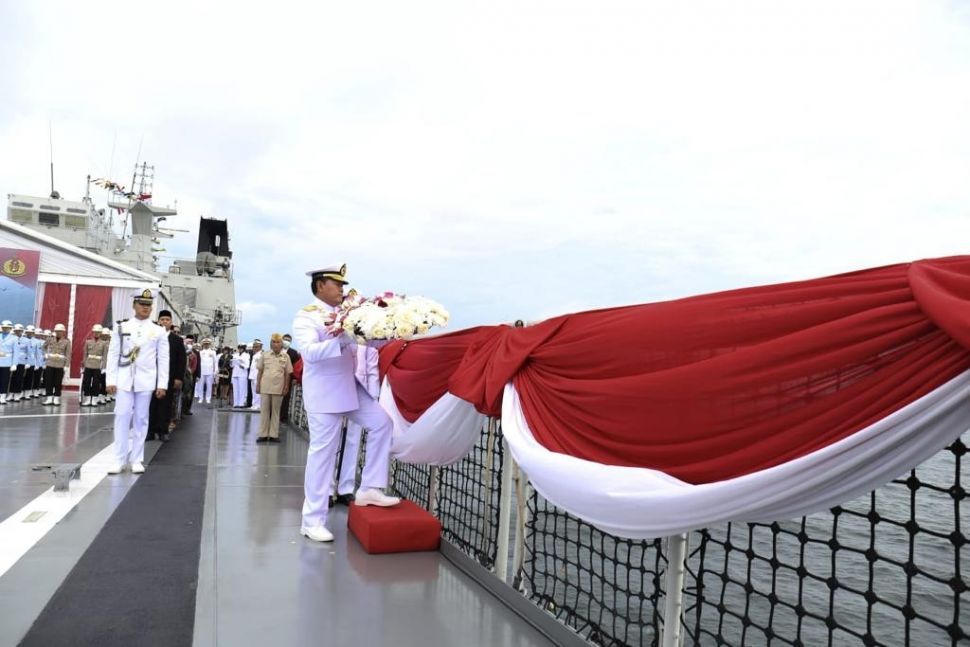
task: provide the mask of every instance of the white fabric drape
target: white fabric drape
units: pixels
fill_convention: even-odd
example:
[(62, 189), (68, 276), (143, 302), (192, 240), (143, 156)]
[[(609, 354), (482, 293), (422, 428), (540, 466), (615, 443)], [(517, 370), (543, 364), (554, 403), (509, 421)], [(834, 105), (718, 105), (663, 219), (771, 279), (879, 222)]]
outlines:
[(920, 464), (970, 427), (970, 372), (966, 372), (920, 399), (847, 438), (808, 455), (768, 469), (716, 483), (692, 485), (651, 469), (609, 466), (551, 452), (536, 442), (524, 418), (514, 386), (506, 385), (503, 406), (503, 431), (514, 457), (528, 475), (537, 491), (556, 505), (611, 534), (631, 538), (651, 538), (682, 533), (728, 521), (771, 521), (795, 518), (845, 502), (874, 489)]
[[(41, 320), (43, 310), (44, 298), (46, 291), (46, 282), (37, 282), (35, 292), (35, 304), (33, 321), (39, 324)], [(52, 330), (54, 324), (50, 324), (50, 329)]]
[[(503, 403), (502, 429), (513, 456), (540, 494), (557, 506), (611, 534), (631, 538), (649, 538), (674, 535), (730, 521), (763, 522), (795, 518), (843, 503), (874, 489), (910, 470), (970, 429), (970, 372), (966, 372), (925, 396), (851, 436), (808, 455), (771, 468), (724, 481), (698, 485), (689, 484), (657, 470), (605, 465), (550, 451), (535, 440), (524, 417), (517, 392), (511, 384), (506, 385)], [(380, 400), (396, 425), (391, 454), (406, 462), (444, 465), (458, 460), (471, 449), (478, 438), (485, 419), (470, 404), (447, 393), (411, 425), (402, 419), (395, 404), (388, 383)]]
[(476, 411), (473, 406), (448, 392), (428, 409), (413, 424), (406, 421), (401, 415), (394, 400), (391, 385), (385, 379), (380, 396), (380, 402), (394, 424), (391, 448), (391, 455), (404, 462), (443, 465), (454, 463), (469, 453), (479, 439), (486, 417)]
[(117, 321), (124, 319), (130, 318), (133, 314), (132, 302), (136, 293), (140, 291), (138, 288), (122, 287), (113, 287), (111, 299), (112, 313), (111, 317), (112, 321), (111, 327), (115, 329)]

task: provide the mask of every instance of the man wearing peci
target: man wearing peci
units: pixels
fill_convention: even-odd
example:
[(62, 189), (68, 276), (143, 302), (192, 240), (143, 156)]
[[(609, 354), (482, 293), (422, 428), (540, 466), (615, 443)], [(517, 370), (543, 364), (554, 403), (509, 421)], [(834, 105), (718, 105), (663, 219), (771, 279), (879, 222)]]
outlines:
[(346, 265), (329, 267), (309, 272), (314, 302), (297, 312), (292, 327), (294, 336), (301, 350), (304, 367), (303, 380), (304, 404), (308, 419), (310, 439), (305, 474), (305, 500), (303, 508), (301, 534), (315, 541), (332, 541), (334, 537), (326, 525), (340, 431), (343, 416), (369, 430), (360, 488), (355, 497), (355, 505), (393, 506), (399, 502), (398, 498), (386, 495), (381, 491), (387, 484), (392, 421), (380, 406), (356, 380), (354, 368), (357, 345), (346, 332), (334, 337), (327, 328), (330, 317), (343, 301), (343, 288), (347, 284)]
[(167, 394), (162, 398), (152, 399), (149, 408), (149, 423), (147, 439), (157, 439), (166, 442), (169, 438), (169, 426), (172, 419), (172, 407), (173, 397), (181, 390), (185, 371), (186, 356), (183, 340), (173, 331), (172, 314), (169, 310), (161, 310), (158, 315), (158, 324), (166, 331), (169, 349), (168, 370), (168, 382), (164, 387)]
[[(291, 362), (291, 366), (295, 367), (300, 356), (298, 352), (291, 347), (292, 337), (289, 333), (283, 335), (283, 348), (289, 357)], [(287, 390), (282, 402), (280, 420), (285, 423), (289, 421), (290, 395), (292, 390)], [(291, 380), (290, 387), (296, 379), (291, 375), (290, 380)]]
[(169, 379), (169, 350), (168, 335), (165, 329), (150, 320), (153, 301), (152, 289), (147, 288), (136, 292), (133, 304), (134, 317), (119, 323), (112, 337), (108, 351), (106, 380), (108, 393), (116, 396), (114, 416), (114, 464), (107, 469), (109, 474), (119, 474), (126, 464), (130, 464), (132, 473), (139, 474), (144, 472), (144, 448), (148, 427), (149, 404), (152, 397), (160, 399), (165, 397)]

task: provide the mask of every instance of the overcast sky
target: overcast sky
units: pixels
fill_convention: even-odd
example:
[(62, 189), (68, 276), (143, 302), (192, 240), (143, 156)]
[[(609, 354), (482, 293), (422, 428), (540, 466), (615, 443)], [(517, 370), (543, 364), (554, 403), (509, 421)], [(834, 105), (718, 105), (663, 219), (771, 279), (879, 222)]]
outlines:
[(127, 185), (136, 159), (156, 165), (155, 203), (178, 203), (180, 226), (193, 231), (166, 245), (172, 256), (193, 256), (198, 216), (228, 218), (244, 340), (289, 328), (294, 311), (310, 300), (305, 270), (346, 261), (354, 285), (364, 293), (391, 290), (432, 297), (452, 310), (452, 328), (657, 300), (970, 251), (970, 3), (961, 1), (571, 2), (259, 2), (259, 12), (236, 2), (0, 2), (0, 194), (49, 192), (48, 126), (52, 126), (57, 189), (68, 199), (83, 196), (85, 175), (109, 176)]

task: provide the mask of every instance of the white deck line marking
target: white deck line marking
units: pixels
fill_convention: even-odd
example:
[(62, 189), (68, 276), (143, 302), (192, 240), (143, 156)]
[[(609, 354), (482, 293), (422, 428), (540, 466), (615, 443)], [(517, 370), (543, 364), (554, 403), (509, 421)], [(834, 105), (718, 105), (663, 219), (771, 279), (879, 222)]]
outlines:
[[(82, 465), (81, 478), (70, 482), (69, 491), (55, 493), (52, 486), (22, 508), (0, 523), (0, 577), (6, 572), (62, 519), (90, 492), (106, 477), (108, 467), (114, 462), (113, 445), (109, 445)], [(43, 516), (32, 522), (25, 522), (27, 518), (37, 512), (44, 512)]]
[(83, 412), (69, 413), (47, 414), (34, 414), (14, 415), (8, 416), (0, 415), (0, 420), (20, 418), (56, 417), (82, 416), (113, 415), (113, 411), (108, 412)]

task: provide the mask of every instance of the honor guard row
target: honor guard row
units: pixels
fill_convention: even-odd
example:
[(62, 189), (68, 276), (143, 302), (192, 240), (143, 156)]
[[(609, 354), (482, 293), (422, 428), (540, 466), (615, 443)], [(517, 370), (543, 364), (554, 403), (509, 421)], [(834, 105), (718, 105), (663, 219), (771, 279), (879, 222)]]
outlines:
[(61, 384), (63, 380), (63, 370), (70, 358), (70, 341), (65, 339), (66, 329), (63, 324), (55, 325), (53, 332), (31, 325), (14, 324), (7, 319), (0, 323), (0, 406), (10, 402), (16, 402), (46, 395), (45, 404), (60, 404)]

